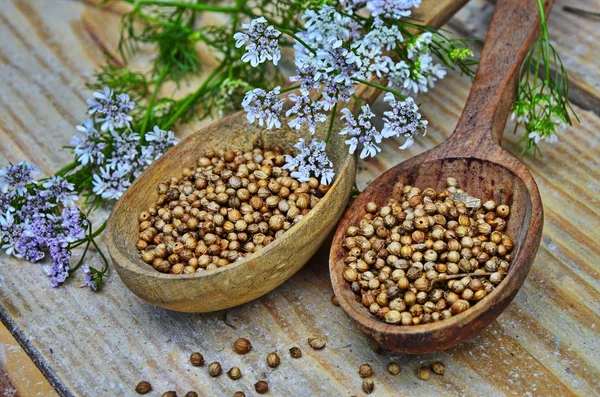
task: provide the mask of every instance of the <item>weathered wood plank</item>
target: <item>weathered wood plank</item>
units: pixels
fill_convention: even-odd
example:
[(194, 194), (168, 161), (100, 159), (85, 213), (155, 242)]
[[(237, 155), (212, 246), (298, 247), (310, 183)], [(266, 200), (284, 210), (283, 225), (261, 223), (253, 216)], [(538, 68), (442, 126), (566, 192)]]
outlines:
[[(331, 289), (327, 272), (326, 248), (290, 280), (261, 299), (223, 313), (200, 315), (173, 313), (147, 305), (133, 296), (112, 271), (103, 290), (98, 295), (76, 287), (81, 280), (72, 280), (65, 288), (50, 289), (40, 267), (0, 255), (0, 272), (6, 280), (0, 290), (0, 315), (14, 326), (22, 340), (62, 395), (114, 396), (132, 394), (136, 383), (144, 378), (152, 382), (156, 395), (173, 388), (181, 394), (194, 389), (201, 395), (230, 395), (236, 390), (251, 391), (253, 382), (266, 378), (274, 395), (350, 395), (359, 393), (358, 365), (368, 361), (375, 369), (376, 395), (452, 394), (457, 395), (600, 395), (599, 327), (600, 323), (600, 251), (595, 236), (600, 235), (600, 169), (597, 158), (600, 117), (580, 109), (581, 122), (561, 135), (558, 145), (543, 147), (544, 158), (524, 158), (539, 186), (545, 206), (546, 220), (542, 244), (531, 273), (520, 293), (504, 314), (483, 333), (451, 351), (416, 357), (374, 352), (342, 310), (330, 304)], [(75, 126), (85, 114), (87, 92), (82, 85), (103, 59), (99, 46), (114, 50), (118, 33), (119, 14), (79, 2), (55, 1), (4, 2), (0, 17), (0, 164), (26, 159), (37, 163), (46, 175), (67, 161), (68, 153), (58, 148), (69, 142)], [(420, 98), (425, 116), (430, 120), (430, 131), (407, 152), (394, 149), (403, 142), (388, 142), (383, 155), (375, 161), (362, 162), (358, 179), (361, 187), (394, 164), (427, 149), (446, 138), (455, 127), (470, 87), (469, 81), (453, 72), (434, 92)], [(600, 48), (596, 40), (573, 31), (583, 21), (553, 16), (551, 20), (554, 38), (560, 42), (562, 56), (597, 93), (598, 64), (591, 58)], [(225, 369), (237, 364), (242, 370), (243, 378), (235, 382), (224, 376), (212, 380), (203, 368), (192, 368), (187, 361), (190, 351), (202, 351), (208, 362), (219, 361)], [(419, 363), (441, 359), (448, 367), (446, 376), (419, 382), (414, 373)], [(246, 356), (233, 355), (230, 344), (241, 335), (253, 341), (254, 351)], [(306, 338), (319, 334), (328, 341), (325, 351), (316, 352), (307, 347)], [(518, 139), (508, 125), (503, 147), (518, 155)], [(278, 351), (283, 363), (275, 370), (268, 369), (263, 361), (270, 351)], [(478, 0), (461, 13), (466, 23), (482, 13)], [(390, 360), (398, 360), (404, 371), (394, 379), (384, 369)], [(287, 350), (296, 344), (302, 348), (305, 356), (297, 360), (290, 359)], [(179, 130), (184, 134), (194, 131), (201, 123), (192, 123)], [(90, 265), (99, 266), (97, 255), (90, 257)], [(581, 42), (586, 50), (573, 51)], [(555, 13), (567, 2), (559, 1)], [(138, 67), (144, 66), (142, 53)]]

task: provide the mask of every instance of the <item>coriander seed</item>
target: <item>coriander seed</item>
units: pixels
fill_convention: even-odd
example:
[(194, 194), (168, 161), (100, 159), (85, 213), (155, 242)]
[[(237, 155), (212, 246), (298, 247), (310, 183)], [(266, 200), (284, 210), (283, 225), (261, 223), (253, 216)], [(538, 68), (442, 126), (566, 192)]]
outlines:
[(190, 361), (193, 366), (200, 366), (204, 365), (204, 359), (201, 353), (197, 352), (193, 352), (190, 357)]
[(364, 364), (360, 366), (358, 373), (359, 373), (360, 377), (365, 378), (367, 378), (373, 375), (373, 371), (372, 367), (368, 364)]
[(162, 397), (177, 397), (177, 395), (176, 391), (168, 391), (164, 393), (163, 392)]
[(185, 397), (198, 397), (198, 394), (194, 391), (190, 391), (185, 394)]
[(418, 378), (425, 381), (429, 379), (431, 374), (429, 369), (427, 366), (421, 365), (417, 371)]
[(268, 392), (268, 386), (267, 382), (263, 381), (259, 381), (254, 385), (257, 393), (262, 394), (264, 394)]
[(299, 358), (302, 356), (302, 352), (300, 348), (298, 347), (293, 347), (289, 349), (290, 354), (292, 358)]
[(139, 394), (145, 394), (149, 393), (152, 389), (152, 387), (150, 383), (146, 381), (142, 381), (140, 382), (139, 382), (135, 389), (135, 391)]
[(236, 391), (233, 395), (233, 397), (246, 397), (245, 393), (241, 391)]
[(369, 378), (365, 378), (367, 379), (363, 379), (362, 386), (363, 391), (367, 394), (371, 394), (374, 391), (375, 385), (373, 380)]
[(234, 343), (234, 350), (239, 354), (246, 354), (251, 350), (252, 346), (249, 340), (244, 338), (238, 338)]
[(387, 369), (390, 374), (395, 376), (399, 374), (401, 372), (401, 368), (399, 364), (395, 362), (392, 362), (388, 364)]
[(331, 302), (334, 306), (338, 306), (340, 305), (337, 296), (336, 297), (335, 295), (331, 297)]
[(432, 364), (431, 368), (433, 372), (439, 375), (444, 375), (445, 373), (445, 365), (441, 362), (437, 361)]
[(272, 352), (267, 357), (266, 362), (267, 360), (267, 365), (272, 368), (276, 368), (279, 364), (280, 363), (280, 359), (278, 355), (276, 353)]
[(236, 380), (242, 377), (241, 370), (237, 367), (232, 367), (227, 373), (230, 379), (235, 380)]
[(208, 367), (208, 371), (210, 376), (213, 377), (217, 377), (221, 374), (222, 370), (221, 365), (217, 362), (212, 362)]
[(316, 337), (311, 337), (313, 338), (309, 338), (308, 341), (309, 344), (313, 349), (318, 350), (323, 349), (325, 346), (325, 342), (323, 339)]

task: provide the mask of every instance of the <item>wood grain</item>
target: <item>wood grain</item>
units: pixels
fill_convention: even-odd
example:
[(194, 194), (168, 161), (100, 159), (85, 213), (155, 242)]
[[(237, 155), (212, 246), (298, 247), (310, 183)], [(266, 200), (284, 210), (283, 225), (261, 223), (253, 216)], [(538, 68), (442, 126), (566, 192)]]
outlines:
[[(366, 361), (375, 368), (376, 395), (596, 395), (600, 394), (600, 249), (594, 237), (600, 235), (600, 169), (597, 158), (600, 117), (577, 107), (582, 122), (564, 132), (556, 145), (543, 145), (544, 157), (522, 158), (538, 183), (545, 210), (545, 223), (540, 249), (526, 282), (506, 311), (479, 335), (446, 352), (419, 356), (374, 352), (345, 312), (329, 302), (332, 293), (327, 268), (327, 244), (304, 268), (277, 289), (259, 299), (228, 311), (203, 315), (175, 313), (146, 304), (127, 290), (112, 269), (106, 285), (98, 295), (77, 287), (82, 279), (71, 280), (65, 288), (51, 289), (40, 266), (0, 255), (0, 272), (6, 280), (0, 290), (0, 318), (32, 355), (63, 396), (134, 396), (133, 388), (143, 378), (153, 383), (153, 396), (174, 388), (182, 395), (193, 388), (201, 395), (231, 395), (236, 389), (250, 393), (255, 380), (267, 379), (273, 395), (361, 395), (357, 367)], [(69, 156), (57, 146), (66, 145), (86, 112), (85, 100), (90, 94), (82, 85), (102, 62), (101, 46), (114, 49), (118, 32), (119, 14), (76, 1), (4, 1), (0, 17), (0, 164), (26, 159), (38, 163), (46, 175), (65, 163)], [(361, 189), (385, 170), (444, 141), (454, 129), (469, 92), (471, 81), (452, 71), (434, 90), (418, 99), (430, 124), (429, 132), (406, 151), (396, 150), (403, 142), (391, 140), (385, 143), (384, 152), (375, 160), (359, 162), (358, 182)], [(586, 82), (597, 84), (600, 66), (589, 60), (600, 51), (600, 44), (587, 32), (596, 32), (598, 23), (577, 18), (560, 18), (556, 12), (569, 1), (559, 0), (550, 21), (561, 55)], [(211, 379), (204, 368), (192, 368), (187, 361), (191, 351), (202, 351), (208, 361), (220, 361), (225, 368), (236, 365), (245, 373), (236, 383), (225, 377)], [(447, 375), (422, 382), (414, 376), (417, 365), (440, 359), (447, 365)], [(479, 1), (474, 0), (458, 16), (484, 33), (490, 19), (484, 21)], [(238, 336), (248, 337), (255, 347), (246, 357), (232, 354), (231, 345)], [(519, 157), (518, 135), (513, 135), (510, 123), (506, 129), (503, 148)], [(319, 334), (328, 341), (325, 350), (317, 352), (307, 347), (306, 338)], [(275, 371), (267, 368), (263, 359), (272, 350), (279, 352), (283, 362)], [(404, 371), (396, 377), (387, 376), (385, 367), (390, 360), (398, 360)], [(304, 351), (303, 359), (289, 360), (287, 350), (295, 344)], [(197, 131), (206, 121), (180, 127), (181, 136)], [(89, 265), (100, 266), (97, 256), (91, 256)], [(586, 0), (589, 9), (594, 7), (594, 0)], [(141, 68), (145, 52), (136, 63)]]

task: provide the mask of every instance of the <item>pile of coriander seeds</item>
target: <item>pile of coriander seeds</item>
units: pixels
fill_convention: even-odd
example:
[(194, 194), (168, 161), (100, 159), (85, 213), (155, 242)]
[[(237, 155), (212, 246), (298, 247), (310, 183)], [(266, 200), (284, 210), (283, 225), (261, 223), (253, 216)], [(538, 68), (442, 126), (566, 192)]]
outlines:
[(366, 203), (366, 213), (358, 225), (348, 227), (343, 245), (346, 251), (344, 277), (363, 306), (379, 319), (391, 324), (414, 325), (436, 322), (453, 316), (465, 311), (491, 293), (507, 274), (514, 244), (512, 239), (504, 233), (510, 209), (507, 205), (497, 205), (493, 200), (483, 203), (460, 189), (456, 178), (447, 178), (447, 188), (438, 193), (432, 188), (420, 189), (414, 186), (397, 184), (394, 190), (402, 197), (389, 199), (385, 206), (379, 208), (375, 202)]
[(138, 215), (139, 231), (136, 247), (140, 251), (142, 260), (151, 265), (159, 272), (177, 274), (189, 274), (222, 267), (244, 258), (248, 254), (258, 251), (279, 237), (305, 216), (328, 191), (329, 185), (321, 185), (316, 178), (301, 182), (290, 176), (290, 171), (283, 168), (286, 154), (281, 146), (270, 146), (257, 141), (251, 151), (231, 150), (209, 151), (199, 158), (196, 167), (183, 169), (182, 176), (173, 178), (158, 185), (158, 197), (155, 205)]

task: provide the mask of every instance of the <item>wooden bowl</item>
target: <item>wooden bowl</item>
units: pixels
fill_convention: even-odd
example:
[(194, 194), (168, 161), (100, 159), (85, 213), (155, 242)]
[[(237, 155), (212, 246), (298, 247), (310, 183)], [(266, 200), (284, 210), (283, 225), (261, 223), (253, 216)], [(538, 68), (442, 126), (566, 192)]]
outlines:
[[(401, 168), (394, 168), (384, 174), (369, 186), (346, 211), (337, 229), (330, 254), (330, 273), (335, 294), (344, 310), (355, 320), (362, 333), (373, 339), (384, 349), (412, 354), (419, 354), (448, 349), (473, 336), (496, 318), (512, 300), (522, 285), (534, 259), (540, 242), (543, 218), (542, 205), (536, 185), (531, 176), (516, 175), (509, 169), (497, 163), (477, 158), (456, 158), (421, 162), (408, 160)], [(439, 191), (445, 188), (446, 177), (457, 177), (461, 188), (485, 202), (490, 199), (510, 206), (512, 211), (507, 223), (506, 234), (512, 237), (515, 243), (512, 262), (506, 277), (493, 292), (464, 312), (445, 320), (434, 323), (411, 326), (404, 326), (387, 324), (376, 318), (359, 301), (342, 275), (345, 265), (346, 250), (342, 247), (346, 229), (352, 225), (357, 225), (366, 212), (365, 207), (367, 202), (374, 201), (381, 207), (392, 194), (393, 186), (397, 181), (422, 188), (431, 187)]]
[[(537, 186), (526, 166), (499, 146), (508, 115), (515, 96), (517, 81), (522, 62), (538, 36), (540, 17), (536, 0), (503, 0), (497, 2), (473, 86), (457, 127), (449, 139), (436, 147), (395, 166), (371, 183), (346, 211), (336, 231), (330, 254), (330, 273), (334, 290), (340, 304), (357, 323), (360, 330), (372, 338), (385, 349), (414, 354), (426, 353), (450, 348), (472, 336), (494, 320), (512, 300), (522, 285), (534, 260), (541, 239), (543, 223), (543, 207)], [(392, 191), (397, 181), (422, 188), (432, 187), (438, 191), (444, 188), (447, 177), (455, 177), (465, 191), (483, 201), (492, 200), (499, 204), (507, 204), (512, 208), (505, 232), (515, 243), (507, 276), (490, 294), (466, 311), (450, 318), (433, 323), (413, 326), (389, 325), (378, 320), (361, 304), (342, 275), (346, 253), (342, 245), (348, 226), (357, 225), (366, 212), (365, 204), (373, 200), (381, 207), (389, 197), (400, 197)], [(545, 0), (545, 7), (548, 12), (554, 0)]]
[[(127, 287), (140, 298), (150, 303), (172, 310), (184, 312), (211, 312), (236, 306), (260, 297), (275, 288), (295, 274), (313, 255), (335, 226), (345, 207), (355, 179), (356, 161), (354, 156), (350, 156), (343, 138), (336, 133), (332, 134), (327, 154), (334, 164), (336, 176), (331, 188), (314, 209), (280, 238), (245, 259), (215, 270), (198, 273), (177, 275), (159, 273), (140, 259), (140, 254), (135, 245), (138, 231), (137, 214), (157, 202), (157, 184), (172, 177), (181, 175), (183, 168), (195, 166), (197, 160), (205, 150), (230, 148), (250, 150), (255, 139), (260, 138), (267, 144), (279, 144), (290, 150), (301, 135), (287, 127), (287, 122), (282, 119), (282, 128), (274, 131), (267, 131), (263, 128), (248, 124), (245, 112), (239, 112), (214, 123), (186, 138), (153, 164), (137, 179), (116, 204), (109, 219), (107, 230), (107, 247), (117, 272)], [(324, 140), (327, 124), (315, 133), (315, 138)]]

